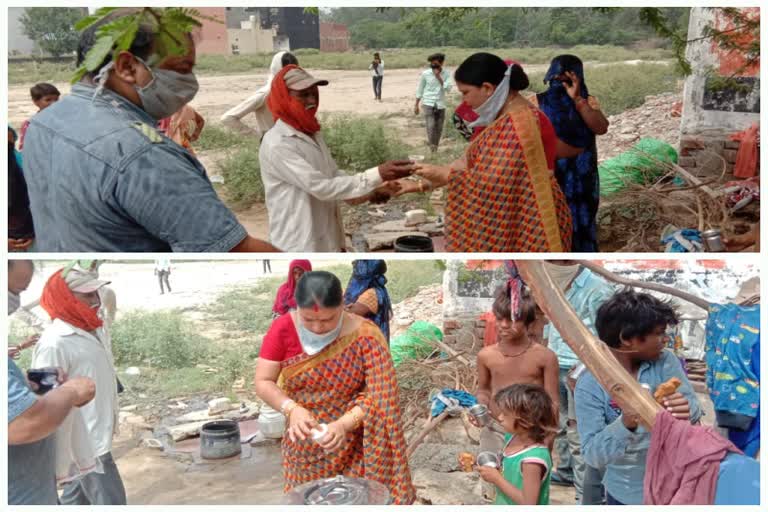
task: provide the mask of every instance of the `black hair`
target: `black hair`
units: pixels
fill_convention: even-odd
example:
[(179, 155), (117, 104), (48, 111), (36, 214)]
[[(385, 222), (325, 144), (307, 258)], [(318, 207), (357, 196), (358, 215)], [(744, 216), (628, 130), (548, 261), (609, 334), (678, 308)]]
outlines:
[(427, 61), (430, 62), (434, 60), (436, 60), (443, 64), (445, 60), (445, 54), (443, 53), (438, 52), (431, 55), (427, 58)]
[(294, 65), (298, 66), (299, 65), (299, 61), (295, 55), (289, 52), (285, 52), (282, 56), (281, 59), (281, 63), (282, 67), (284, 67), (290, 65)]
[(552, 399), (543, 387), (530, 384), (514, 384), (498, 391), (494, 397), (495, 402), (505, 414), (512, 414), (515, 419), (515, 430), (523, 430), (536, 442), (541, 443), (551, 434), (558, 430), (557, 416)]
[[(501, 83), (508, 68), (507, 64), (499, 57), (490, 53), (481, 52), (472, 55), (462, 62), (462, 64), (455, 70), (454, 77), (456, 81), (469, 85), (479, 87), (484, 83), (490, 83), (497, 86)], [(529, 80), (527, 75), (519, 64), (513, 64), (510, 70), (510, 90), (519, 91), (527, 89), (529, 85)]]
[(599, 338), (609, 346), (615, 348), (620, 347), (622, 341), (637, 337), (642, 338), (651, 334), (658, 328), (677, 324), (679, 320), (676, 310), (669, 302), (661, 300), (647, 293), (639, 293), (629, 288), (615, 294), (600, 306), (596, 316), (595, 325)]
[[(114, 11), (98, 22), (89, 27), (81, 33), (77, 49), (77, 67), (81, 66), (85, 59), (88, 53), (96, 43), (98, 30), (105, 25), (123, 17), (136, 14), (139, 9), (133, 8), (122, 8)], [(135, 56), (140, 58), (146, 61), (151, 56), (155, 46), (155, 42), (157, 35), (154, 28), (150, 25), (142, 22), (139, 27), (133, 42), (128, 51)], [(100, 64), (97, 69), (85, 75), (92, 77), (96, 76), (102, 68), (108, 64), (113, 58), (113, 52), (111, 51)]]
[(33, 101), (37, 101), (41, 99), (46, 96), (52, 95), (59, 96), (61, 95), (59, 90), (53, 85), (49, 83), (39, 83), (30, 88), (30, 94)]
[(374, 52), (373, 56), (376, 57), (380, 57), (380, 53), (378, 52)]
[(316, 306), (324, 308), (334, 308), (342, 305), (343, 297), (342, 286), (338, 277), (331, 273), (326, 271), (306, 271), (298, 282), (294, 293), (294, 297), (299, 308), (312, 308)]
[(574, 55), (570, 54), (563, 54), (565, 55), (560, 55), (552, 59), (551, 64), (553, 64), (558, 61), (559, 61), (562, 66), (564, 70), (572, 70), (580, 66), (583, 67), (583, 63), (580, 58)]
[[(494, 300), (492, 308), (493, 313), (497, 318), (508, 319), (512, 319), (511, 301), (509, 283), (505, 285), (498, 287), (494, 295)], [(536, 318), (536, 304), (529, 291), (526, 287), (523, 287), (519, 303), (519, 320), (528, 326), (535, 322)]]

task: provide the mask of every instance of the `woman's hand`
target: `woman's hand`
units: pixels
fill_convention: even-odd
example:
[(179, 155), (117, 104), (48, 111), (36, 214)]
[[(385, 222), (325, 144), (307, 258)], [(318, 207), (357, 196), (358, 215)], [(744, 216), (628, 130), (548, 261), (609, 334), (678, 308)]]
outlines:
[(35, 345), (36, 345), (40, 338), (40, 334), (34, 334), (29, 336), (20, 344), (18, 348), (21, 350), (31, 347)]
[(398, 197), (405, 194), (413, 193), (417, 193), (421, 191), (421, 189), (418, 182), (410, 179), (397, 180), (398, 188), (397, 192), (392, 197)]
[(18, 359), (21, 353), (21, 348), (18, 346), (9, 346), (8, 349), (8, 357), (10, 357), (13, 359)]
[(503, 476), (500, 471), (496, 468), (487, 466), (476, 466), (478, 472), (481, 478), (485, 481), (493, 484), (497, 484), (501, 480), (503, 480)]
[(571, 82), (570, 86), (567, 82), (562, 82), (565, 88), (567, 93), (571, 99), (575, 99), (580, 96), (580, 79), (574, 72), (570, 71), (566, 71), (564, 74)]
[(289, 423), (288, 434), (291, 441), (296, 442), (299, 440), (305, 440), (311, 436), (311, 429), (318, 427), (318, 422), (308, 410), (302, 407), (298, 406), (289, 414)]
[(664, 407), (668, 411), (677, 419), (686, 420), (690, 420), (690, 405), (685, 396), (678, 392), (677, 392), (667, 396), (663, 399)]
[(317, 442), (327, 453), (332, 453), (340, 449), (345, 441), (347, 432), (341, 422), (342, 421), (334, 421), (327, 425), (328, 429), (327, 434)]
[(429, 164), (421, 164), (419, 169), (414, 173), (417, 175), (426, 179), (432, 183), (435, 188), (447, 185), (451, 174), (451, 168), (447, 166), (440, 166)]

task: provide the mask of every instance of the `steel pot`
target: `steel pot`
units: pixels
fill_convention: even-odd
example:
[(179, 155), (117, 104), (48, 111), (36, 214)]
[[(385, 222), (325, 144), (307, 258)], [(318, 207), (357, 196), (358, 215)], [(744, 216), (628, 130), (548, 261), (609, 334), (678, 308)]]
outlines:
[(230, 420), (220, 420), (204, 424), (201, 429), (200, 446), (200, 456), (204, 459), (221, 459), (235, 456), (241, 453), (241, 449), (239, 425), (235, 422)]
[(341, 475), (331, 478), (316, 480), (297, 487), (287, 494), (283, 500), (283, 504), (294, 505), (387, 505), (391, 503), (391, 497), (387, 487), (376, 481), (360, 478), (350, 478)]

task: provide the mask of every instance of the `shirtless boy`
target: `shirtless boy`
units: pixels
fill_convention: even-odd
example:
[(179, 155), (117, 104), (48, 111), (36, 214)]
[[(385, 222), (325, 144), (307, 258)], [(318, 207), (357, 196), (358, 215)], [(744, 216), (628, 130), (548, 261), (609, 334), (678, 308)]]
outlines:
[[(497, 344), (483, 348), (479, 353), (477, 361), (478, 379), (478, 389), (476, 395), (478, 402), (488, 406), (493, 419), (490, 425), (482, 428), (480, 440), (480, 451), (501, 452), (504, 442), (504, 430), (498, 422), (498, 408), (491, 398), (500, 390), (513, 384), (530, 384), (542, 386), (550, 396), (557, 410), (559, 399), (559, 365), (555, 353), (529, 336), (528, 330), (536, 320), (536, 304), (524, 287), (520, 293), (517, 310), (513, 313), (512, 306), (510, 283), (497, 289), (493, 306), (493, 311), (497, 321)], [(493, 486), (484, 486), (484, 495), (492, 500)]]

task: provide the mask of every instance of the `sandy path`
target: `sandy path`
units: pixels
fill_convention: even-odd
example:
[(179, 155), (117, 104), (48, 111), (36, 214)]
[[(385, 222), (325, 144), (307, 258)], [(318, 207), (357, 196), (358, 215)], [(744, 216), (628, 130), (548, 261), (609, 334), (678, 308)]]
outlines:
[[(342, 70), (322, 70), (308, 69), (313, 75), (329, 80), (330, 84), (322, 90), (321, 111), (328, 113), (340, 113), (344, 112), (376, 116), (393, 114), (412, 115), (412, 111), (420, 69), (400, 69), (386, 70), (382, 90), (383, 102), (374, 102), (370, 75), (367, 70), (354, 71)], [(199, 76), (200, 91), (192, 104), (210, 122), (216, 122), (224, 112), (246, 98), (267, 80), (265, 69), (251, 74)], [(29, 97), (29, 89), (34, 83), (11, 85), (8, 91), (8, 114), (11, 125), (16, 127), (36, 111)], [(526, 73), (544, 72), (548, 66), (543, 64), (525, 65)], [(70, 83), (55, 83), (64, 95), (70, 91)], [(632, 60), (622, 62), (628, 64), (638, 64), (643, 62), (668, 64), (670, 61), (646, 61)], [(586, 67), (601, 67), (618, 63), (586, 63)], [(452, 72), (456, 65), (449, 65)], [(458, 98), (455, 88), (453, 93)]]
[[(174, 292), (160, 296), (158, 282), (153, 272), (154, 262), (127, 264), (105, 262), (100, 269), (100, 278), (111, 281), (111, 287), (115, 290), (118, 304), (118, 313), (133, 309), (160, 310), (179, 308), (188, 310), (211, 303), (222, 293), (230, 289), (252, 286), (263, 278), (287, 276), (289, 260), (271, 260), (272, 274), (264, 274), (262, 260), (238, 261), (216, 261), (172, 262), (172, 273), (169, 281)], [(61, 266), (48, 263), (39, 269), (29, 288), (22, 296), (25, 304), (39, 296), (48, 277)], [(337, 264), (337, 261), (313, 261), (313, 266), (319, 268)]]

